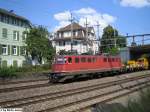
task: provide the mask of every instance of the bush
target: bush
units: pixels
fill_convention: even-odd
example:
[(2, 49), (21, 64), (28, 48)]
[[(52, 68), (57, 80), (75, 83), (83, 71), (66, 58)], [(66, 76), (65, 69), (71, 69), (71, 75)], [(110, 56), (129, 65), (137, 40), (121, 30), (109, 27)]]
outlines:
[(17, 74), (15, 73), (15, 69), (11, 68), (0, 68), (0, 77), (4, 79), (7, 78), (17, 77)]
[(16, 74), (21, 74), (23, 72), (38, 72), (47, 70), (51, 70), (50, 69), (51, 66), (48, 64), (44, 64), (46, 65), (39, 65), (33, 66), (29, 65), (22, 67), (16, 67), (10, 66), (12, 67), (6, 67), (0, 68), (0, 78), (4, 78), (2, 79), (8, 78), (17, 77), (18, 75)]

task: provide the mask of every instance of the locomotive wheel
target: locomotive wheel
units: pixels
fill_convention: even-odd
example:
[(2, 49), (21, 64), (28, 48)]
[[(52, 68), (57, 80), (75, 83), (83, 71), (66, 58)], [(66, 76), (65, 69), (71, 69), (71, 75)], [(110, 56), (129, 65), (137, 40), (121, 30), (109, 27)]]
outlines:
[(57, 74), (50, 74), (49, 77), (49, 83), (55, 83), (59, 81), (59, 78)]

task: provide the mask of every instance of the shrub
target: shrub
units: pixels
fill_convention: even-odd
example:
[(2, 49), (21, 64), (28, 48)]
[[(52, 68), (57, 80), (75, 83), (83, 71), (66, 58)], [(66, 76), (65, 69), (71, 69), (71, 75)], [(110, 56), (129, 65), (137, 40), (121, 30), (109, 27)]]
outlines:
[(15, 73), (15, 69), (11, 68), (9, 68), (3, 67), (5, 68), (1, 68), (0, 71), (0, 77), (4, 79), (7, 78), (17, 77), (17, 74)]
[(50, 70), (50, 65), (48, 64), (44, 64), (46, 65), (39, 65), (33, 66), (29, 65), (22, 67), (13, 67), (15, 66), (8, 67), (4, 67), (0, 68), (0, 78), (4, 78), (2, 79), (8, 78), (17, 77), (18, 75), (16, 74), (21, 74), (23, 72), (38, 72), (46, 70)]

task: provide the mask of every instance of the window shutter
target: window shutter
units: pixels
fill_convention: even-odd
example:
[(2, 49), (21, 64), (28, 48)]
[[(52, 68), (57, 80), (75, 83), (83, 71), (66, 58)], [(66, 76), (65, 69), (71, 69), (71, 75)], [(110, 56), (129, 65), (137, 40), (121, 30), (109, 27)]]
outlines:
[(17, 33), (17, 39), (19, 42), (19, 30)]
[(16, 34), (14, 30), (13, 32), (13, 40), (15, 40), (15, 39)]
[(10, 55), (10, 45), (8, 45), (8, 55)]
[(19, 55), (19, 50), (20, 50), (18, 45), (17, 48), (17, 55)]
[(11, 46), (11, 53), (13, 56), (13, 46)]
[(0, 43), (0, 56), (2, 53), (2, 45)]
[(20, 46), (20, 55), (23, 55), (23, 46)]

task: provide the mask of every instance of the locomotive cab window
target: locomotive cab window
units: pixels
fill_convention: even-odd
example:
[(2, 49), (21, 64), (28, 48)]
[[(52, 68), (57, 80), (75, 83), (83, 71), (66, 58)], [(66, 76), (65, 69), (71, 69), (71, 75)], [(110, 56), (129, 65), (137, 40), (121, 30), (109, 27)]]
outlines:
[(68, 57), (68, 63), (72, 63), (72, 58), (70, 57)]
[(75, 58), (75, 63), (79, 63), (79, 58)]

